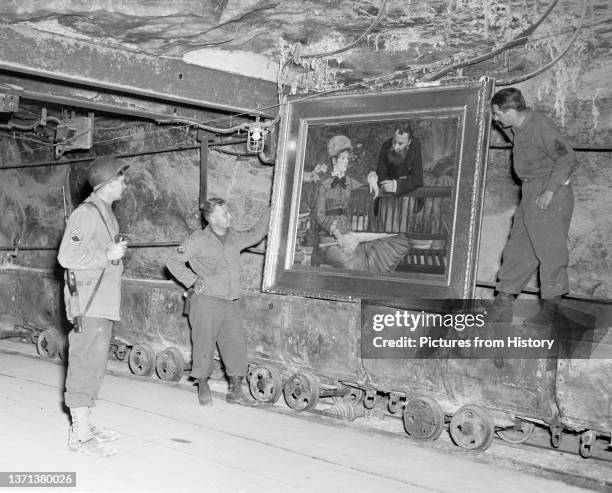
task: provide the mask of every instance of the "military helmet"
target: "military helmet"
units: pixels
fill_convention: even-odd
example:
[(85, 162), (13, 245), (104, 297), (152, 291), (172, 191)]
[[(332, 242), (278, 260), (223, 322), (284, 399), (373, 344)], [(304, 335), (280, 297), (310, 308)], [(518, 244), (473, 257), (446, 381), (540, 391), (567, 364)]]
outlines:
[(344, 135), (336, 135), (331, 137), (327, 144), (328, 149), (328, 153), (331, 158), (339, 155), (342, 151), (346, 150), (350, 150), (352, 146), (350, 139)]
[(112, 156), (103, 156), (97, 158), (92, 161), (88, 169), (88, 181), (94, 190), (97, 190), (106, 184), (129, 168), (129, 164), (124, 163)]

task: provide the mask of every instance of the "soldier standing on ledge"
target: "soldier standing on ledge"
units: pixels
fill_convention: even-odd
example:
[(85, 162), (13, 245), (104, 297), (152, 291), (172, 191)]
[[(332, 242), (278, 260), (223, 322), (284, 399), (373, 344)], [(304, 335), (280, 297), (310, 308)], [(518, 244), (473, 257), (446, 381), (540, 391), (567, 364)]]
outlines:
[(65, 404), (70, 410), (72, 421), (69, 442), (69, 449), (100, 457), (116, 454), (116, 450), (103, 444), (120, 438), (119, 432), (92, 425), (89, 411), (94, 406), (104, 378), (113, 326), (113, 322), (120, 319), (119, 315), (123, 266), (122, 260), (127, 248), (127, 241), (115, 241), (120, 230), (111, 205), (121, 198), (126, 188), (124, 173), (129, 166), (110, 156), (95, 158), (88, 168), (88, 180), (94, 191), (70, 216), (59, 248), (58, 261), (63, 267), (72, 271), (76, 282), (76, 303), (71, 303), (71, 294), (65, 286), (66, 304), (69, 308), (68, 319), (80, 322), (69, 334), (69, 349), (65, 396)]
[(570, 176), (577, 164), (575, 153), (565, 138), (547, 117), (528, 108), (521, 92), (514, 88), (506, 88), (496, 93), (492, 99), (493, 119), (505, 129), (511, 128), (509, 137), (513, 144), (513, 164), (516, 174), (522, 181), (522, 194), (521, 201), (515, 212), (511, 231), (502, 255), (502, 263), (498, 274), (497, 295), (488, 315), (488, 322), (512, 322), (512, 305), (516, 295), (522, 291), (535, 271), (539, 268), (541, 304), (541, 311), (526, 321), (527, 325), (538, 327), (550, 326), (554, 312), (562, 296), (570, 291), (567, 270), (569, 259), (567, 239), (574, 204)]
[(192, 353), (193, 365), (191, 373), (198, 383), (198, 397), (200, 405), (213, 405), (208, 380), (213, 370), (215, 345), (217, 345), (229, 379), (229, 390), (226, 397), (227, 403), (254, 406), (259, 403), (242, 392), (242, 382), (247, 370), (247, 347), (240, 306), (240, 252), (244, 249), (258, 243), (266, 236), (269, 219), (269, 209), (252, 228), (246, 231), (237, 231), (231, 227), (232, 217), (226, 202), (220, 198), (211, 198), (204, 203), (203, 214), (208, 223), (207, 227), (191, 234), (168, 259), (167, 268), (178, 281), (188, 288), (193, 286), (189, 319), (192, 332)]

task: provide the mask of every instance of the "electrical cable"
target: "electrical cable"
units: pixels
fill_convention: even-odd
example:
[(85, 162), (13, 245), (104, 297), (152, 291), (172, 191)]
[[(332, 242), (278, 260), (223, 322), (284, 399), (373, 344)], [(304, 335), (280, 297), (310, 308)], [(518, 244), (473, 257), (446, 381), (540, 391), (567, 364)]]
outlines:
[(28, 152), (32, 152), (34, 151), (43, 149), (56, 147), (60, 145), (64, 145), (68, 142), (72, 141), (77, 138), (83, 135), (86, 135), (89, 131), (90, 130), (85, 130), (72, 136), (61, 142), (40, 146), (40, 147), (27, 150), (19, 151), (15, 154), (22, 154)]
[(174, 119), (160, 120), (156, 120), (156, 123), (161, 124), (165, 124), (184, 123), (202, 130), (208, 131), (213, 133), (227, 135), (241, 130), (245, 130), (248, 126), (248, 123), (243, 123), (232, 127), (226, 128), (222, 128), (214, 127), (202, 124), (198, 122), (186, 119), (180, 118), (172, 118)]
[[(380, 21), (385, 11), (388, 0), (384, 0), (375, 19), (370, 25), (357, 39), (345, 46), (331, 51), (313, 54), (308, 54), (304, 55), (298, 52), (297, 61), (303, 58), (321, 58), (333, 55), (347, 51), (358, 44), (359, 42), (367, 36)], [(301, 53), (301, 44), (297, 44), (300, 46), (299, 50)]]
[(345, 46), (331, 51), (313, 54), (309, 54), (303, 55), (301, 52), (302, 46), (299, 42), (295, 44), (293, 53), (281, 66), (277, 80), (279, 88), (279, 96), (282, 92), (282, 81), (284, 72), (291, 63), (299, 64), (300, 60), (314, 58), (322, 58), (347, 51), (355, 46), (370, 33), (373, 29), (380, 21), (386, 9), (387, 1), (389, 0), (384, 0), (375, 19), (370, 25), (357, 39)]
[[(328, 94), (361, 86), (366, 83), (370, 83), (379, 81), (404, 75), (408, 73), (422, 71), (424, 67), (414, 67), (409, 69), (400, 70), (352, 83), (341, 88), (335, 88), (303, 96), (302, 98), (292, 99), (292, 102), (299, 102), (306, 99), (311, 99), (318, 96), (324, 96)], [(226, 121), (226, 120), (242, 116), (247, 116), (265, 111), (282, 107), (286, 102), (279, 103), (263, 107), (250, 111), (217, 118), (206, 121), (204, 124), (209, 124)], [(544, 39), (559, 35), (565, 34), (570, 29), (565, 29), (555, 33), (535, 38), (531, 38), (531, 40)], [(606, 18), (584, 26), (587, 27), (594, 26), (605, 23), (610, 22), (612, 18)], [(521, 34), (516, 39), (516, 41), (528, 40), (530, 38)], [(291, 63), (291, 58), (288, 58), (281, 69), (282, 70)], [(492, 54), (494, 57), (497, 53)]]
[(500, 47), (489, 52), (471, 59), (456, 63), (424, 78), (423, 81), (435, 81), (447, 73), (462, 67), (469, 66), (489, 59), (517, 45), (524, 43), (531, 34), (548, 16), (557, 4), (559, 0), (553, 0), (552, 2), (537, 22), (531, 25), (512, 40), (506, 43)]
[[(55, 147), (59, 145), (63, 145), (67, 142), (71, 141), (80, 136), (85, 134), (89, 131), (87, 130), (71, 137), (60, 143), (55, 143), (27, 150), (19, 151), (15, 154), (21, 154), (35, 151), (43, 149), (51, 148)], [(165, 132), (176, 129), (181, 128), (186, 128), (192, 125), (184, 125), (182, 126), (176, 126), (169, 129), (161, 129), (148, 132), (144, 132), (144, 134), (153, 134)], [(103, 140), (99, 141), (92, 142), (92, 145), (97, 144), (106, 143), (131, 137), (132, 136), (126, 135)], [(96, 157), (94, 156), (92, 159)]]
[(256, 156), (260, 153), (256, 152), (247, 152), (235, 151), (227, 149), (215, 148), (214, 150), (217, 152), (224, 154), (235, 156)]
[(140, 123), (134, 123), (125, 125), (121, 125), (113, 127), (99, 127), (95, 126), (93, 130), (100, 131), (108, 131), (123, 130), (141, 127), (146, 123), (138, 122)]
[(580, 24), (576, 29), (566, 48), (556, 57), (544, 66), (527, 74), (507, 80), (496, 81), (496, 86), (502, 86), (513, 85), (524, 81), (534, 77), (545, 71), (559, 61), (569, 50), (573, 45), (579, 33), (582, 30), (588, 7), (588, 1), (584, 0), (584, 9)]
[(0, 132), (0, 136), (1, 135), (17, 140), (29, 141), (33, 142), (42, 143), (47, 143), (50, 141), (45, 140), (42, 138), (37, 138), (32, 135), (14, 135), (2, 132)]
[[(554, 0), (548, 8), (544, 15), (535, 23), (525, 30), (513, 40), (499, 48), (491, 52), (446, 68), (444, 70), (449, 71), (470, 64), (478, 63), (480, 57), (484, 57), (483, 60), (490, 58), (507, 49), (513, 46), (507, 46), (515, 42), (518, 44), (530, 38), (525, 33), (531, 34), (541, 23), (556, 4), (558, 0)], [(421, 67), (402, 70), (353, 83), (343, 87), (317, 93), (313, 96), (309, 95), (309, 99), (318, 95), (324, 95), (344, 89), (348, 89), (361, 86), (366, 83), (381, 81), (386, 79), (400, 76), (408, 73), (422, 71)], [(247, 116), (259, 113), (263, 111), (269, 110), (281, 107), (285, 102), (280, 103), (228, 116), (224, 116), (203, 122), (197, 122), (197, 124), (206, 126), (214, 123), (226, 121), (229, 119), (243, 116)], [(588, 25), (592, 26), (604, 23), (609, 22), (611, 18), (607, 18)], [(290, 57), (281, 68), (281, 76), (283, 70), (292, 62)], [(313, 55), (302, 55), (302, 58), (308, 58), (326, 54), (315, 54)], [(379, 12), (379, 16), (386, 5), (386, 0)], [(132, 50), (137, 53), (149, 54), (138, 50)], [(374, 27), (371, 25), (369, 31)], [(438, 74), (433, 74), (431, 78)], [(559, 33), (567, 32), (564, 30)]]
[(51, 116), (47, 116), (49, 117), (37, 119), (35, 122), (30, 125), (22, 125), (14, 123), (0, 124), (0, 128), (7, 129), (14, 129), (26, 131), (32, 130), (39, 126), (46, 126), (47, 121), (51, 121), (58, 124), (58, 125), (62, 123), (61, 119)]
[[(399, 77), (407, 74), (422, 71), (422, 67), (407, 68), (409, 69), (400, 70), (387, 74), (377, 76), (359, 81), (339, 89), (332, 89), (329, 92), (336, 92), (343, 89), (349, 89), (353, 87), (364, 86), (369, 83), (374, 83)], [(529, 40), (533, 41), (543, 39), (547, 39), (565, 34), (576, 28), (567, 28), (551, 34), (547, 34), (540, 37), (530, 37), (516, 38), (516, 40)], [(607, 18), (589, 24), (582, 27), (590, 27), (611, 22), (612, 18)], [(328, 92), (322, 92), (320, 93), (314, 93), (314, 95), (326, 95)], [(493, 52), (485, 54), (485, 56), (491, 54), (494, 56), (498, 54), (496, 50), (495, 54)], [(507, 45), (505, 45), (498, 51), (500, 52), (504, 51)], [(294, 101), (301, 101), (301, 99), (297, 99)], [(263, 108), (267, 110), (272, 108)]]

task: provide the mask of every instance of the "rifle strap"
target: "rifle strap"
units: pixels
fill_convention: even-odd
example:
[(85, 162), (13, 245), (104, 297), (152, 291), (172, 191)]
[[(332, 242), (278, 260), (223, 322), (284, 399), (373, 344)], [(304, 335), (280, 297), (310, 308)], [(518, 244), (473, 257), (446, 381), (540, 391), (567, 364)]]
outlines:
[(80, 316), (85, 317), (97, 292), (101, 283), (104, 274), (106, 269), (106, 266), (102, 271), (90, 296), (88, 302), (82, 315)]
[(94, 207), (98, 213), (108, 233), (111, 241), (112, 242), (115, 240), (105, 219), (101, 211), (95, 203), (91, 202), (83, 202), (79, 207), (83, 206), (90, 205)]
[[(98, 278), (93, 290), (89, 298), (85, 309), (81, 315), (83, 317), (85, 317), (92, 303), (94, 298), (97, 293), (99, 288), (106, 269), (105, 266)], [(84, 202), (80, 206), (91, 205), (95, 208), (99, 215), (110, 237), (111, 241), (114, 241), (114, 238), (106, 221), (102, 213), (96, 204), (92, 202)], [(68, 276), (70, 276), (70, 272), (68, 272)]]

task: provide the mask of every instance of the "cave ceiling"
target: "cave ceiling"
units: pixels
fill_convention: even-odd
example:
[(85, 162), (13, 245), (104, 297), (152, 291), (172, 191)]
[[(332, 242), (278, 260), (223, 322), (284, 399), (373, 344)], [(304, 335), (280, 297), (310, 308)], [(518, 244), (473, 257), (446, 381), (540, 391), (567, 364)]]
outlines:
[[(372, 2), (356, 0), (175, 0), (171, 2), (156, 0), (10, 0), (0, 4), (0, 22), (58, 34), (68, 39), (73, 38), (155, 56), (177, 59), (204, 66), (211, 66), (275, 81), (282, 63), (290, 57), (295, 61), (283, 75), (283, 82), (310, 90), (319, 90), (369, 81), (372, 87), (380, 81), (398, 80), (406, 84), (412, 84), (446, 67), (490, 51), (512, 40), (540, 18), (551, 3), (537, 0), (381, 0)], [(608, 0), (561, 0), (531, 36), (511, 50), (472, 66), (450, 72), (453, 77), (476, 77), (485, 74), (503, 78), (537, 69), (561, 51), (584, 16), (582, 32), (574, 48), (592, 64), (610, 57), (611, 10)], [(311, 58), (307, 56), (341, 49), (359, 38), (371, 27), (370, 31), (351, 49), (327, 57)]]

